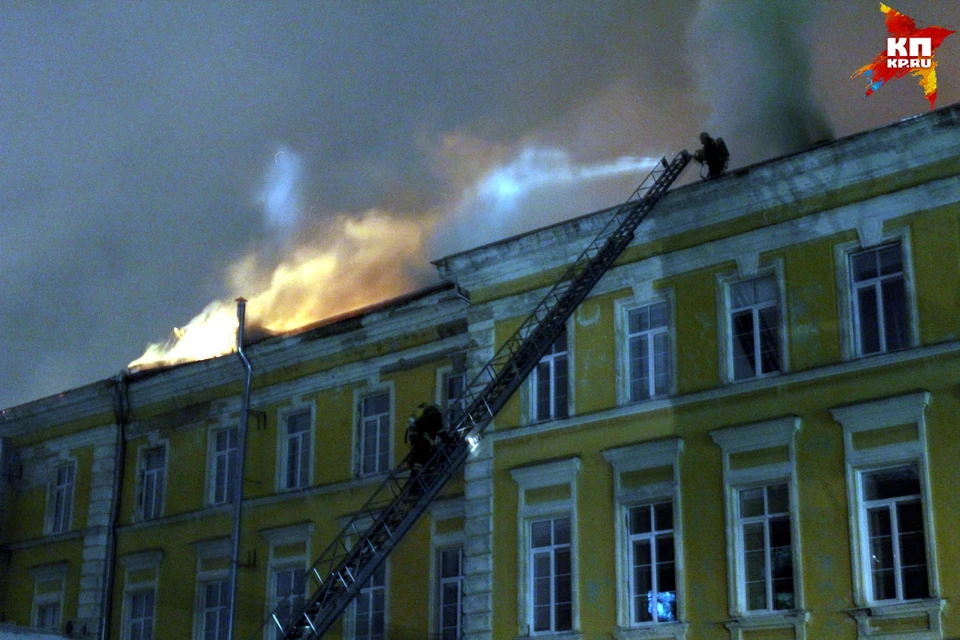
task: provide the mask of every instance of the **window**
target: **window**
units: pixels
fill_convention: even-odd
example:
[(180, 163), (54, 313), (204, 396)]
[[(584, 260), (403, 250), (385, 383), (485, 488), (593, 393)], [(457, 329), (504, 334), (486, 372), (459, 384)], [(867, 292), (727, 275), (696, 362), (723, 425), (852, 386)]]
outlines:
[(737, 504), (738, 551), (743, 569), (742, 586), (745, 592), (746, 611), (795, 609), (795, 600), (789, 495), (787, 483), (771, 485), (740, 490)]
[(796, 474), (796, 434), (800, 428), (800, 418), (790, 416), (741, 426), (730, 427), (710, 432), (711, 438), (722, 448), (727, 540), (729, 552), (727, 556), (731, 622), (726, 626), (737, 633), (754, 629), (792, 629), (795, 637), (805, 637), (808, 614), (803, 608), (802, 576), (798, 559), (800, 555), (799, 527), (794, 516), (798, 504)]
[[(274, 613), (285, 627), (290, 622), (292, 617), (298, 613), (298, 609), (304, 603), (305, 579), (305, 570), (301, 567), (276, 569), (273, 574), (273, 595)], [(283, 638), (282, 633), (277, 629), (276, 638)]]
[(543, 356), (533, 372), (532, 379), (533, 415), (537, 421), (565, 418), (569, 415), (568, 397), (569, 375), (568, 340), (566, 330), (564, 330)]
[(686, 625), (682, 623), (683, 565), (680, 512), (676, 507), (679, 502), (679, 464), (684, 442), (678, 437), (641, 443), (604, 451), (602, 455), (613, 468), (614, 498), (619, 526), (615, 529), (616, 557), (617, 628), (614, 635), (622, 640), (644, 638), (686, 638)]
[(238, 432), (236, 428), (217, 430), (213, 436), (212, 470), (213, 474), (212, 489), (213, 493), (211, 503), (216, 504), (232, 503), (234, 499), (236, 467), (239, 461), (238, 454)]
[(518, 599), (518, 622), (522, 630), (521, 635), (528, 636), (578, 630), (580, 626), (576, 578), (578, 574), (577, 547), (577, 479), (581, 465), (579, 458), (574, 457), (557, 461), (512, 469), (510, 474), (519, 487), (518, 521)]
[(36, 608), (34, 627), (38, 629), (55, 631), (59, 629), (60, 623), (60, 602), (51, 602), (44, 604), (39, 604)]
[(901, 246), (900, 242), (851, 254), (849, 258), (853, 292), (852, 297), (854, 323), (857, 351), (859, 355), (883, 353), (908, 347), (910, 338), (907, 295)]
[(389, 471), (390, 455), (390, 392), (383, 392), (365, 397), (360, 402), (360, 460), (359, 469), (360, 475), (370, 475)]
[(309, 486), (311, 477), (310, 470), (312, 411), (306, 410), (290, 414), (285, 417), (282, 457), (283, 475), (282, 488), (287, 489), (296, 489)]
[(629, 400), (635, 402), (657, 396), (668, 394), (671, 381), (671, 367), (670, 340), (668, 328), (668, 309), (666, 301), (628, 310), (627, 315), (627, 342), (628, 356)]
[(531, 544), (529, 565), (532, 569), (531, 574), (532, 583), (531, 587), (533, 611), (532, 620), (532, 629), (533, 633), (565, 631), (572, 629), (572, 588), (570, 517), (551, 519), (532, 522), (530, 534)]
[(676, 603), (677, 597), (673, 527), (673, 505), (671, 501), (633, 507), (628, 512), (628, 532), (630, 548), (632, 623), (677, 621)]
[(143, 450), (141, 457), (140, 505), (141, 517), (144, 521), (161, 517), (163, 510), (165, 459), (165, 446), (158, 446)]
[(743, 380), (781, 371), (780, 325), (779, 294), (775, 275), (770, 275), (729, 284), (729, 329), (730, 361), (733, 380)]
[[(933, 523), (928, 481), (925, 412), (930, 396), (926, 391), (832, 409), (833, 417), (843, 425), (847, 476), (848, 497), (851, 513), (851, 544), (853, 551), (855, 602), (867, 612), (864, 616), (914, 616), (921, 611), (928, 615), (931, 627), (938, 625), (942, 604), (938, 597), (938, 578), (935, 557)], [(894, 610), (886, 609), (887, 604), (894, 605)]]
[(930, 597), (921, 491), (917, 464), (901, 466), (865, 472), (861, 476), (863, 501), (861, 507), (861, 521), (866, 523), (862, 547), (868, 556), (863, 560), (870, 575), (867, 585), (868, 598), (871, 602), (890, 600), (910, 600)]
[(356, 599), (354, 626), (354, 640), (382, 640), (386, 637), (385, 628), (386, 580), (386, 565), (382, 563), (373, 575), (361, 589)]
[(463, 412), (466, 408), (464, 395), (466, 383), (466, 374), (462, 373), (454, 373), (448, 372), (443, 375), (443, 382), (442, 407), (445, 411), (450, 409), (450, 422), (455, 423), (459, 420)]
[(458, 640), (462, 637), (463, 593), (463, 547), (450, 548), (438, 551), (438, 627), (440, 640)]
[(31, 568), (34, 584), (32, 618), (32, 626), (38, 629), (58, 632), (61, 627), (65, 584), (69, 566), (67, 561)]
[(229, 631), (229, 619), (230, 583), (226, 580), (207, 582), (202, 587), (203, 610), (202, 615), (202, 628), (201, 637), (205, 640), (227, 640)]
[(52, 512), (49, 523), (49, 532), (55, 534), (70, 531), (75, 480), (75, 463), (69, 462), (56, 467), (55, 478), (50, 491), (50, 504)]
[(129, 592), (127, 596), (128, 617), (127, 624), (127, 640), (152, 640), (154, 624), (154, 589), (142, 589)]

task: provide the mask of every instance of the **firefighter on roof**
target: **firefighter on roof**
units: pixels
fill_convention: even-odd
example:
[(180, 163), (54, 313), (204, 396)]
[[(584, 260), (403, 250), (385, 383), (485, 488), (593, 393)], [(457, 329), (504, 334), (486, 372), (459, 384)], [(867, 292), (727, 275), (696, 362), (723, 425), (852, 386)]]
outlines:
[(703, 179), (709, 179), (717, 177), (722, 174), (726, 167), (729, 159), (729, 153), (725, 144), (722, 138), (713, 138), (706, 132), (702, 132), (699, 137), (703, 147), (694, 153), (694, 159), (702, 165), (706, 166), (707, 174)]

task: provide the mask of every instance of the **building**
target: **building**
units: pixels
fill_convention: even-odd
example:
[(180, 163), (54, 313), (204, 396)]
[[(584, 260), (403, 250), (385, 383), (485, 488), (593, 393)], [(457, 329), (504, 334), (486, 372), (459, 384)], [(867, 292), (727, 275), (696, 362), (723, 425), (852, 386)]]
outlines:
[[(376, 575), (330, 635), (347, 638), (750, 639), (856, 639), (915, 640), (960, 638), (960, 496), (960, 425), (960, 104), (676, 189), (650, 214), (631, 245), (568, 322), (567, 330), (496, 420), (479, 450)], [(227, 618), (232, 486), (243, 370), (233, 356), (103, 381), (5, 411), (0, 422), (3, 467), (0, 608), (5, 623), (117, 638), (222, 638)], [(402, 458), (405, 417), (422, 401), (449, 403), (604, 223), (603, 211), (438, 260), (443, 284), (249, 347), (254, 379), (248, 432), (238, 591), (237, 637), (271, 637), (267, 614), (310, 589), (309, 565), (390, 467)]]

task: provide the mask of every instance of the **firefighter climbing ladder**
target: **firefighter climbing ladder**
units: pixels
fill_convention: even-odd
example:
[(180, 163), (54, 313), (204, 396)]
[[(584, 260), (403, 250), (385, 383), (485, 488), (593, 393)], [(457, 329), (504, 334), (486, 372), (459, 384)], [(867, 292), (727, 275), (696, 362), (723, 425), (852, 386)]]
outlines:
[(684, 149), (669, 162), (663, 158), (623, 205), (616, 209), (599, 234), (579, 256), (523, 323), (468, 385), (459, 401), (451, 404), (444, 415), (447, 435), (438, 444), (431, 458), (423, 467), (410, 471), (409, 456), (390, 473), (368, 501), (358, 511), (308, 571), (307, 578), (313, 586), (313, 595), (298, 606), (280, 605), (263, 624), (275, 627), (278, 637), (287, 640), (323, 635), (335, 621), (412, 526), (445, 484), (462, 465), (490, 422), (532, 371), (563, 330), (571, 315), (631, 241), (638, 226), (663, 196), (691, 160), (691, 155)]

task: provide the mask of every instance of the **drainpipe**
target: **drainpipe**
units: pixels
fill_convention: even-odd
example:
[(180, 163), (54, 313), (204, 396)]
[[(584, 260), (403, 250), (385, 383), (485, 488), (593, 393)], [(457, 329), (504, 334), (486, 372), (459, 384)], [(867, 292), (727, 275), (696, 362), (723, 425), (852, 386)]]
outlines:
[(113, 482), (113, 498), (106, 544), (101, 602), (101, 616), (99, 628), (99, 640), (107, 640), (110, 636), (115, 575), (116, 553), (117, 547), (116, 540), (119, 521), (122, 485), (125, 457), (125, 434), (129, 413), (128, 381), (125, 371), (121, 371), (111, 381), (114, 393), (114, 407), (117, 425), (117, 441), (115, 447), (115, 470)]
[(245, 314), (246, 299), (237, 298), (237, 313), (239, 324), (237, 334), (237, 354), (246, 371), (241, 403), (240, 422), (238, 430), (238, 462), (235, 466), (234, 477), (233, 513), (232, 530), (232, 558), (230, 568), (230, 582), (231, 594), (229, 610), (228, 640), (233, 640), (236, 623), (236, 605), (238, 589), (238, 570), (240, 563), (240, 528), (243, 492), (245, 457), (245, 443), (250, 403), (250, 396), (252, 380), (252, 366), (244, 350)]

